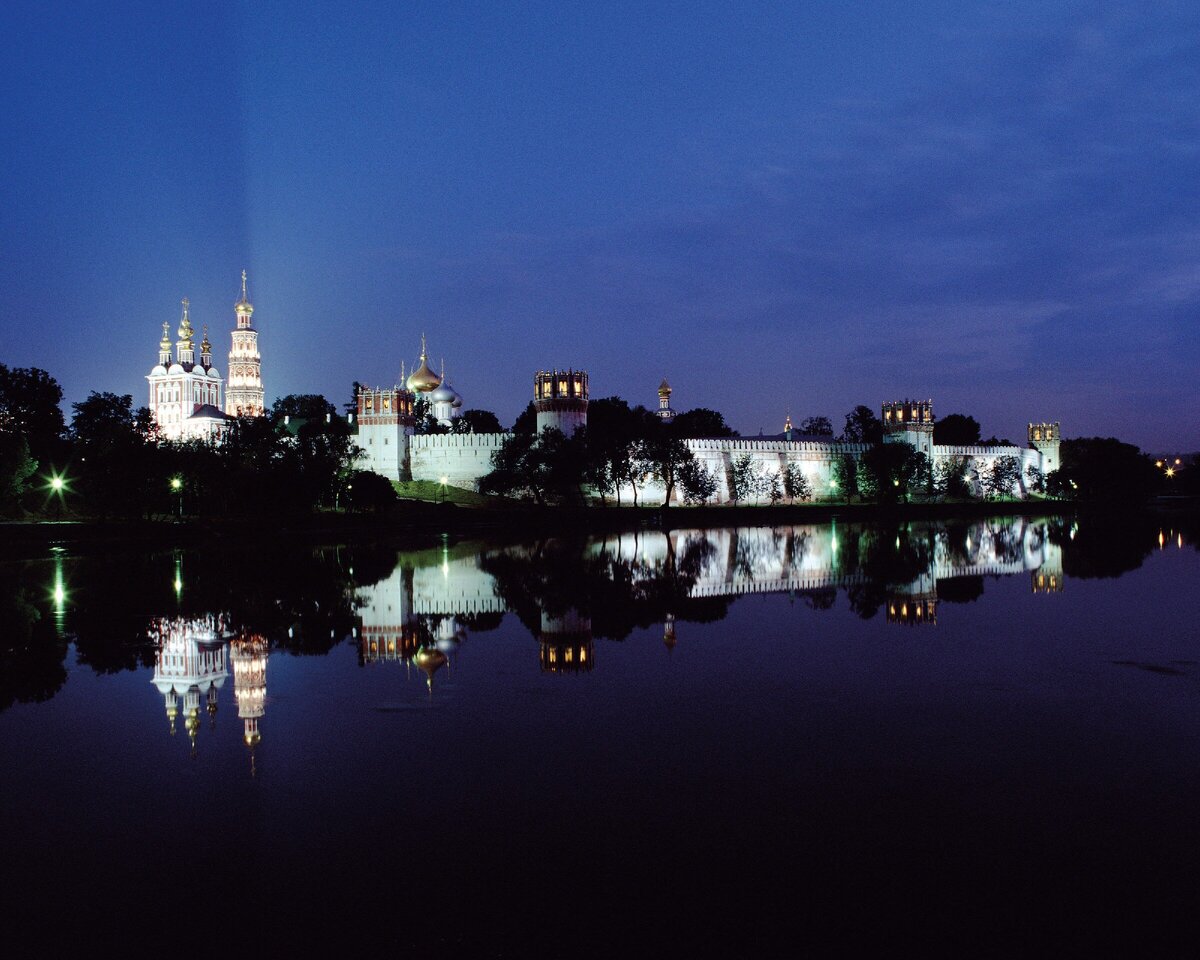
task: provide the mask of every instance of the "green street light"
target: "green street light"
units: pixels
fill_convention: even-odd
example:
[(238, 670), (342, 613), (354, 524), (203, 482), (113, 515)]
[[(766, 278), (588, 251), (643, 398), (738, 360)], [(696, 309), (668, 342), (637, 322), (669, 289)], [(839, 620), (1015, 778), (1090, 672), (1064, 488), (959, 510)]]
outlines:
[(50, 485), (52, 490), (59, 493), (64, 487), (64, 480), (60, 477), (56, 476), (51, 479)]
[(181, 477), (177, 476), (171, 478), (170, 483), (170, 487), (178, 496), (178, 514), (180, 521), (182, 518), (182, 505), (183, 481)]

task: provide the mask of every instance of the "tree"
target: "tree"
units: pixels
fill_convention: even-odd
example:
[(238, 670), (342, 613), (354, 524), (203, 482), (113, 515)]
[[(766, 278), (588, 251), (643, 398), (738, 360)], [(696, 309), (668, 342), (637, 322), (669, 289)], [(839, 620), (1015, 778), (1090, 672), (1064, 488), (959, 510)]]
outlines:
[(762, 488), (766, 494), (772, 505), (777, 505), (784, 496), (784, 492), (780, 472), (773, 471), (764, 475), (761, 480)]
[(831, 471), (831, 485), (834, 497), (843, 497), (848, 501), (859, 494), (857, 462), (853, 456), (846, 454), (835, 457), (833, 461)]
[(648, 473), (664, 487), (664, 508), (669, 506), (676, 486), (679, 481), (679, 472), (684, 465), (693, 461), (694, 457), (690, 449), (679, 439), (661, 430), (656, 435), (641, 442), (641, 456), (645, 463)]
[(886, 503), (906, 499), (912, 490), (928, 484), (928, 459), (911, 445), (903, 442), (877, 444), (867, 449), (858, 465), (859, 490), (865, 498)]
[(995, 459), (984, 474), (984, 486), (989, 494), (997, 497), (1011, 494), (1020, 482), (1021, 475), (1019, 458), (1014, 456), (1003, 456)]
[(536, 433), (536, 410), (531, 400), (526, 407), (518, 416), (514, 422), (512, 430), (513, 434), (519, 434), (531, 436)]
[(49, 373), (38, 368), (10, 368), (0, 363), (0, 431), (24, 434), (32, 457), (44, 463), (60, 455), (62, 438), (65, 431), (65, 421), (60, 404), (63, 396), (61, 386)]
[(352, 393), (350, 401), (344, 405), (344, 409), (347, 415), (357, 415), (358, 407), (358, 397), (360, 392), (364, 386), (360, 381), (354, 380), (352, 386)]
[(1048, 488), (1056, 495), (1071, 499), (1102, 502), (1142, 502), (1153, 494), (1159, 481), (1159, 476), (1152, 460), (1135, 446), (1115, 439), (1094, 437), (1063, 440), (1060, 445), (1061, 467), (1046, 478)]
[(1042, 494), (1046, 493), (1046, 479), (1042, 470), (1034, 464), (1030, 464), (1026, 470), (1026, 485), (1028, 490), (1033, 493)]
[(505, 432), (496, 415), (492, 411), (471, 409), (463, 412), (457, 421), (467, 426), (468, 432), (476, 434), (497, 434)]
[(969, 457), (957, 456), (950, 456), (939, 461), (935, 470), (933, 480), (934, 492), (941, 496), (958, 499), (966, 499), (972, 495), (969, 473), (973, 460)]
[(702, 463), (694, 458), (690, 461), (682, 465), (679, 471), (679, 483), (685, 502), (693, 505), (706, 503), (716, 495), (718, 488), (718, 482), (714, 475), (704, 467)]
[(354, 511), (366, 511), (380, 512), (396, 502), (398, 498), (394, 486), (385, 476), (369, 471), (352, 471), (345, 488), (344, 501), (347, 509)]
[(0, 431), (0, 512), (10, 512), (16, 508), (25, 489), (28, 478), (36, 472), (38, 462), (30, 455), (28, 443), (22, 433)]
[(882, 422), (874, 413), (872, 409), (864, 405), (858, 405), (846, 415), (842, 439), (846, 442), (871, 444), (882, 442)]
[(134, 515), (151, 512), (153, 504), (161, 503), (164, 492), (153, 485), (166, 485), (165, 458), (156, 455), (156, 447), (149, 433), (150, 421), (148, 413), (134, 412), (131, 395), (118, 395), (107, 392), (93, 392), (84, 400), (72, 405), (73, 413), (70, 432), (78, 463), (78, 475), (75, 490), (89, 509), (100, 514)]
[(935, 422), (933, 441), (936, 445), (967, 446), (978, 444), (980, 439), (980, 425), (975, 418), (964, 414), (952, 413), (941, 418)]
[(307, 394), (293, 394), (275, 399), (271, 409), (271, 419), (280, 420), (287, 416), (291, 420), (319, 421), (331, 420), (337, 414), (336, 407), (321, 395)]
[(739, 435), (725, 421), (721, 413), (707, 408), (696, 408), (691, 410), (677, 414), (670, 424), (670, 429), (674, 436), (684, 439), (734, 437)]
[(732, 458), (729, 473), (730, 498), (737, 504), (752, 497), (756, 497), (759, 489), (759, 478), (755, 470), (752, 458), (747, 453)]
[(418, 394), (413, 404), (414, 432), (419, 435), (442, 435), (452, 432), (450, 427), (443, 424), (432, 412), (432, 405), (427, 396)]
[(573, 495), (582, 497), (582, 486), (585, 480), (585, 454), (582, 436), (566, 437), (560, 430), (549, 428), (535, 435), (514, 433), (509, 435), (492, 457), (493, 470), (480, 481), (480, 492), (512, 496), (531, 496), (539, 506), (553, 500), (561, 500)]
[(781, 477), (784, 495), (792, 502), (809, 499), (811, 495), (811, 487), (809, 482), (798, 463), (788, 462), (783, 468)]
[(823, 416), (811, 416), (800, 422), (799, 430), (801, 434), (815, 436), (832, 437), (834, 432), (830, 418)]

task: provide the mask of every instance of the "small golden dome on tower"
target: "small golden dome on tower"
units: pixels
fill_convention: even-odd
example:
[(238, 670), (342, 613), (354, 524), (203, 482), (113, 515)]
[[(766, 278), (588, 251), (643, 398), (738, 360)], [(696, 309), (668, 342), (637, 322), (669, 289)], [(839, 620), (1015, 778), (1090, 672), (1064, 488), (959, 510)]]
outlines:
[(162, 325), (162, 337), (160, 341), (160, 350), (165, 351), (170, 351), (171, 343), (169, 335), (169, 325), (165, 320)]
[(241, 295), (239, 299), (235, 304), (235, 311), (239, 313), (248, 315), (253, 313), (253, 305), (249, 302), (247, 294), (247, 273), (244, 269), (242, 272), (242, 282)]
[(441, 380), (433, 370), (429, 367), (425, 339), (423, 335), (422, 340), (422, 348), (419, 367), (407, 377), (406, 386), (411, 392), (427, 393), (435, 389), (441, 384)]
[(665, 377), (658, 388), (658, 393), (660, 397), (671, 395), (672, 389)]
[(201, 347), (202, 353), (209, 354), (211, 351), (212, 346), (208, 338), (208, 328), (206, 324), (203, 329), (203, 339), (201, 343)]

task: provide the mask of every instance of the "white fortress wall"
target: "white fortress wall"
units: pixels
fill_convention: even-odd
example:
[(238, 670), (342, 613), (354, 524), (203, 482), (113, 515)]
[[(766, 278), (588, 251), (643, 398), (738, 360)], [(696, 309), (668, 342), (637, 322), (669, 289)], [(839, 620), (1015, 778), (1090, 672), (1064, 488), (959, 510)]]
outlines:
[(478, 481), (492, 470), (492, 454), (499, 449), (508, 435), (504, 434), (439, 434), (435, 435), (415, 435), (409, 438), (411, 474), (413, 480), (424, 480), (440, 483), (444, 476), (448, 485), (472, 491), (478, 490)]

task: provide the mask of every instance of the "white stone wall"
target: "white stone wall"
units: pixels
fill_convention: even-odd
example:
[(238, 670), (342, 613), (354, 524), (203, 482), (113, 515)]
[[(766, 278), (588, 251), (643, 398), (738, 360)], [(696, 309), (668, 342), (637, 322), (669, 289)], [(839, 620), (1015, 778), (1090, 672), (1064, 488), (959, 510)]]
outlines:
[(498, 450), (508, 435), (504, 434), (449, 434), (445, 435), (414, 435), (409, 440), (411, 475), (413, 480), (426, 480), (439, 483), (444, 476), (448, 485), (474, 491), (478, 489), (478, 481), (492, 470), (492, 454)]
[(1020, 479), (1012, 494), (1019, 497), (1024, 497), (1028, 494), (1026, 472), (1029, 466), (1034, 466), (1046, 473), (1041, 452), (1035, 449), (1010, 446), (964, 446), (936, 445), (933, 448), (933, 467), (935, 471), (940, 463), (953, 458), (967, 458), (972, 461), (970, 471), (976, 478), (972, 480), (973, 492), (977, 495), (982, 492), (977, 478), (991, 469), (996, 460), (1006, 457), (1017, 457), (1020, 465)]

